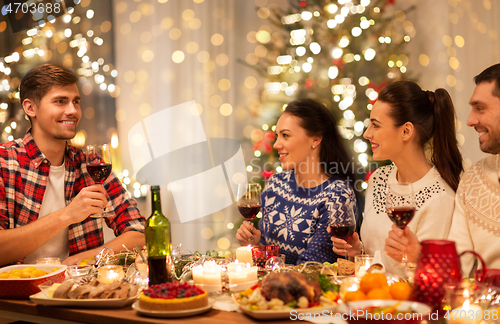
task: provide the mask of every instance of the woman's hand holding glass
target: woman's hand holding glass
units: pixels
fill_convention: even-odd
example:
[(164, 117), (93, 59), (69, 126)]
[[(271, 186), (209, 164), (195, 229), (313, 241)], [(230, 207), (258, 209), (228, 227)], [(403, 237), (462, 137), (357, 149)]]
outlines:
[[(237, 199), (236, 203), (239, 213), (246, 219), (240, 229), (244, 229), (240, 233), (240, 237), (247, 237), (247, 242), (253, 245), (254, 237), (254, 232), (258, 230), (254, 228), (252, 221), (255, 216), (260, 212), (261, 208), (261, 192), (260, 185), (255, 183), (246, 183), (238, 185), (237, 195)], [(260, 239), (260, 230), (259, 232), (259, 241)], [(245, 243), (241, 243), (239, 244), (246, 245)], [(248, 230), (244, 231), (245, 227)]]
[[(335, 238), (339, 245), (343, 242), (347, 243), (355, 234), (358, 235), (355, 231), (356, 227), (356, 218), (354, 214), (354, 211), (346, 206), (344, 206), (345, 208), (343, 212), (339, 213), (333, 217), (331, 217), (327, 232), (332, 234), (332, 241), (333, 243)], [(344, 254), (347, 259), (349, 255), (348, 247), (344, 245)], [(335, 250), (335, 245), (334, 248), (334, 252), (338, 254)], [(357, 239), (359, 242), (359, 237)]]
[(250, 244), (256, 246), (260, 244), (261, 235), (261, 231), (254, 227), (252, 222), (244, 221), (240, 227), (237, 231), (236, 236), (236, 238), (240, 244), (241, 245), (246, 245)]
[[(333, 250), (336, 254), (341, 255), (347, 255), (350, 257), (361, 254), (362, 250), (362, 242), (361, 242), (358, 234), (355, 232), (347, 241), (333, 236), (330, 238), (333, 243)], [(331, 232), (330, 228), (326, 229), (329, 233)]]
[[(402, 230), (404, 231), (413, 218), (416, 211), (416, 205), (412, 183), (404, 182), (398, 183), (389, 183), (387, 188), (386, 207), (387, 214), (393, 223)], [(401, 264), (406, 267), (407, 265), (407, 256), (403, 245), (403, 250)]]
[(409, 263), (416, 263), (418, 259), (421, 248), (420, 242), (415, 234), (407, 226), (404, 230), (400, 228), (395, 224), (392, 224), (392, 227), (385, 242), (385, 253), (390, 257), (399, 262), (402, 262), (405, 252), (406, 254), (408, 264)]

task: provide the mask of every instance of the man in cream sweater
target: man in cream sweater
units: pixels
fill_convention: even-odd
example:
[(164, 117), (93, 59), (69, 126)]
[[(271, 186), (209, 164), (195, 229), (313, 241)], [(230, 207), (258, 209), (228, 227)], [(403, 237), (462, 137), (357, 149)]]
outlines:
[[(472, 108), (471, 112), (468, 118), (467, 125), (474, 128), (478, 132), (480, 148), (484, 152), (493, 154), (472, 166), (462, 177), (456, 193), (454, 213), (450, 232), (449, 239), (455, 241), (459, 253), (468, 250), (474, 250), (482, 256), (489, 268), (500, 268), (500, 200), (500, 63), (486, 69), (474, 78), (476, 87), (469, 102)], [(461, 258), (463, 275), (469, 276), (474, 264), (475, 258), (471, 253)]]

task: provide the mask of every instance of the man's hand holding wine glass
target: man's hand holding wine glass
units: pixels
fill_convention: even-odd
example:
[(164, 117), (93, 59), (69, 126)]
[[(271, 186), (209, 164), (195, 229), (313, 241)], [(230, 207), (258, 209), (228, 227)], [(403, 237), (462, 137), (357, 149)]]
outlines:
[[(101, 145), (88, 145), (86, 153), (86, 165), (87, 171), (96, 184), (100, 184), (103, 189), (105, 188), (102, 185), (111, 173), (112, 169), (112, 164), (111, 157), (110, 148), (108, 144)], [(94, 213), (90, 216), (94, 218), (105, 217), (109, 215), (104, 209), (107, 203), (107, 200), (100, 212)]]
[(90, 215), (97, 214), (106, 206), (107, 202), (107, 198), (106, 191), (102, 185), (96, 184), (89, 186), (82, 189), (65, 208), (66, 213), (70, 218), (72, 223), (77, 223), (82, 221)]

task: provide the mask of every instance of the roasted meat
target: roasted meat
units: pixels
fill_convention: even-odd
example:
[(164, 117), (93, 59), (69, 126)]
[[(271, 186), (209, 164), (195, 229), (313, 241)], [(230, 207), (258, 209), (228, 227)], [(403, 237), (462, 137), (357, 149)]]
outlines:
[(320, 286), (318, 282), (309, 281), (304, 274), (295, 272), (288, 272), (286, 273), (272, 273), (265, 277), (261, 285), (263, 295), (269, 300), (273, 298), (277, 298), (281, 300), (286, 304), (297, 300), (303, 296), (307, 298), (309, 302), (318, 302), (322, 293)]

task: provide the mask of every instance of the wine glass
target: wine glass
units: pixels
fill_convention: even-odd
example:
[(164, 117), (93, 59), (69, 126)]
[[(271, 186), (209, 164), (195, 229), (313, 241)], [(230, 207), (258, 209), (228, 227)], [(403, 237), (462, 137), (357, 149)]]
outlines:
[[(386, 208), (387, 214), (391, 220), (395, 225), (403, 230), (405, 229), (412, 219), (416, 210), (416, 204), (412, 186), (412, 183), (402, 182), (398, 183), (388, 183), (386, 202)], [(401, 263), (405, 268), (408, 262), (407, 257), (406, 250), (403, 250), (403, 255)]]
[[(242, 184), (238, 185), (237, 197), (238, 197), (237, 203), (238, 211), (247, 221), (251, 222), (253, 218), (257, 215), (261, 208), (261, 193), (260, 184), (250, 183), (248, 184)], [(250, 244), (252, 240), (249, 237)], [(251, 232), (254, 231), (252, 227)]]
[[(86, 153), (86, 163), (87, 171), (95, 183), (101, 184), (107, 179), (111, 172), (112, 168), (112, 163), (111, 159), (110, 146), (107, 144), (100, 145), (88, 145)], [(104, 207), (100, 213), (91, 215), (90, 217), (95, 218), (106, 217), (108, 213), (105, 212), (105, 208)]]
[[(329, 226), (330, 228), (330, 233), (335, 237), (346, 241), (351, 238), (355, 231), (356, 225), (356, 219), (354, 214), (354, 210), (345, 206), (342, 213), (334, 218), (331, 218)], [(348, 259), (348, 254), (346, 251), (345, 258)]]
[(261, 195), (260, 184), (251, 183), (249, 184), (244, 184), (238, 185), (238, 190), (237, 197), (241, 197), (237, 201), (237, 205), (240, 213), (246, 220), (250, 221), (257, 215), (261, 208)]

